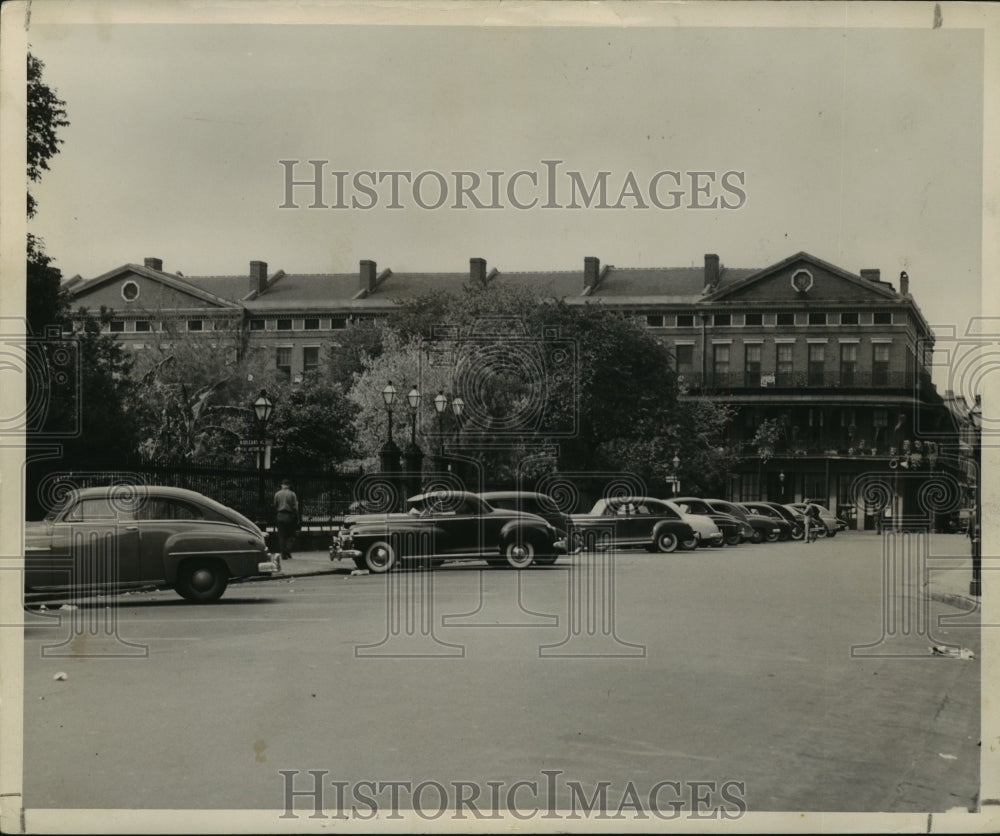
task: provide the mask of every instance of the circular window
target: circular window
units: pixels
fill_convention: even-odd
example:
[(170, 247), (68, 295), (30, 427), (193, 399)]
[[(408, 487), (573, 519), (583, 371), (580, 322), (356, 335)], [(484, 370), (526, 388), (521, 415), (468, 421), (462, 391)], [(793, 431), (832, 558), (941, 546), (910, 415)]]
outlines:
[(791, 283), (794, 289), (798, 292), (803, 293), (808, 291), (812, 288), (814, 280), (812, 274), (807, 270), (801, 269), (792, 274)]
[(121, 296), (127, 301), (133, 301), (139, 297), (140, 289), (137, 283), (132, 280), (124, 282), (121, 288)]

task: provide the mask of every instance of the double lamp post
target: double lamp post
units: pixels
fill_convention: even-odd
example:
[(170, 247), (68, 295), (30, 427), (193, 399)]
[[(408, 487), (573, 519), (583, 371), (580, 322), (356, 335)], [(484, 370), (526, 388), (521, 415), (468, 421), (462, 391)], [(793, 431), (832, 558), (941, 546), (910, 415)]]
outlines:
[[(410, 483), (407, 487), (413, 494), (419, 491), (424, 454), (416, 440), (416, 427), (420, 404), (423, 396), (417, 387), (413, 386), (405, 396), (410, 415), (411, 434), (409, 443), (402, 455), (406, 474)], [(380, 464), (382, 473), (394, 474), (399, 473), (401, 451), (393, 439), (392, 424), (393, 411), (398, 395), (398, 391), (390, 380), (381, 392), (387, 415), (387, 438), (380, 450)], [(449, 406), (449, 398), (440, 390), (433, 402), (438, 420), (439, 443), (437, 461), (437, 468), (441, 470), (447, 469), (444, 459), (444, 441), (443, 418)], [(451, 411), (457, 424), (460, 420), (464, 407), (463, 398), (457, 397), (450, 401)]]

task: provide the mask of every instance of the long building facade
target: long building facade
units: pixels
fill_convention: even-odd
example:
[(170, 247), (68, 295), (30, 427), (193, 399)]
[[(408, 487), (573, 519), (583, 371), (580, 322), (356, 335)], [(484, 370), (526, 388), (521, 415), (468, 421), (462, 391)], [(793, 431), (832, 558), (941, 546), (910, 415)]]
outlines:
[(857, 275), (802, 251), (764, 268), (727, 268), (714, 253), (693, 267), (619, 268), (587, 256), (581, 270), (516, 272), (488, 269), (484, 259), (471, 258), (467, 273), (397, 273), (364, 259), (355, 274), (289, 274), (253, 260), (243, 276), (187, 276), (166, 271), (158, 258), (124, 265), (89, 280), (75, 277), (64, 284), (76, 308), (114, 310), (107, 328), (136, 353), (166, 342), (179, 332), (204, 334), (206, 339), (232, 340), (232, 351), (255, 350), (292, 383), (320, 365), (325, 350), (347, 329), (371, 326), (401, 303), (436, 289), (501, 283), (530, 286), (541, 295), (573, 305), (598, 305), (630, 315), (672, 351), (684, 395), (721, 400), (735, 409), (729, 440), (731, 463), (727, 493), (734, 500), (821, 501), (855, 528), (865, 529), (903, 518), (924, 501), (917, 495), (929, 474), (952, 474), (962, 505), (970, 502), (971, 445), (959, 437), (969, 432), (968, 405), (951, 392), (939, 397), (929, 377), (935, 337), (911, 293), (907, 273), (900, 274), (897, 285), (882, 279), (879, 269), (861, 269)]

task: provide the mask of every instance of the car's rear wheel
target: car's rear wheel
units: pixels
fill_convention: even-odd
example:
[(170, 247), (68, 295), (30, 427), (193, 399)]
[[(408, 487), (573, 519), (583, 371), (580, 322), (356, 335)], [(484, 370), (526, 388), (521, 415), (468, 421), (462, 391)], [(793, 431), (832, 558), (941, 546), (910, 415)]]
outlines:
[(223, 562), (212, 559), (196, 559), (186, 561), (182, 564), (175, 589), (182, 597), (194, 603), (210, 603), (219, 599), (226, 590), (228, 583), (228, 570)]
[(771, 531), (766, 537), (767, 542), (776, 542), (779, 538), (781, 532), (775, 532)]
[(799, 541), (804, 538), (804, 531), (802, 526), (796, 525), (792, 527), (790, 536), (792, 540)]
[(734, 531), (730, 533), (725, 535), (725, 541), (726, 545), (731, 546), (735, 546), (739, 545), (742, 541), (742, 537), (739, 531)]
[(363, 558), (364, 568), (373, 574), (383, 574), (388, 572), (397, 564), (397, 554), (395, 549), (388, 541), (379, 540), (371, 543), (364, 551)]
[[(661, 529), (656, 533), (653, 546), (659, 553), (669, 553), (673, 552), (677, 549), (679, 542), (677, 535), (671, 531), (665, 529)], [(683, 546), (686, 548), (694, 548), (698, 541), (695, 538), (693, 546)]]
[(764, 539), (764, 534), (760, 530), (755, 528), (753, 535), (751, 539), (754, 544), (760, 544)]
[(524, 569), (530, 566), (535, 559), (535, 545), (529, 540), (512, 540), (503, 545), (502, 552), (505, 566), (515, 569)]

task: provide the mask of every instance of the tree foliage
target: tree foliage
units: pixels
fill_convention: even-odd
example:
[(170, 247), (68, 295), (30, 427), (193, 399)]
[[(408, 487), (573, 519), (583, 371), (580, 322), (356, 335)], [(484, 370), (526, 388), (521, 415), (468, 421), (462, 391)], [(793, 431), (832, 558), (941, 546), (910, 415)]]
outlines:
[[(70, 124), (66, 117), (65, 104), (42, 79), (44, 64), (29, 52), (27, 56), (27, 177), (32, 182), (40, 182), (43, 171), (49, 170), (49, 160), (56, 154), (64, 140), (58, 134), (58, 130)], [(27, 214), (29, 218), (34, 216), (37, 210), (36, 203), (29, 189), (27, 196)]]

